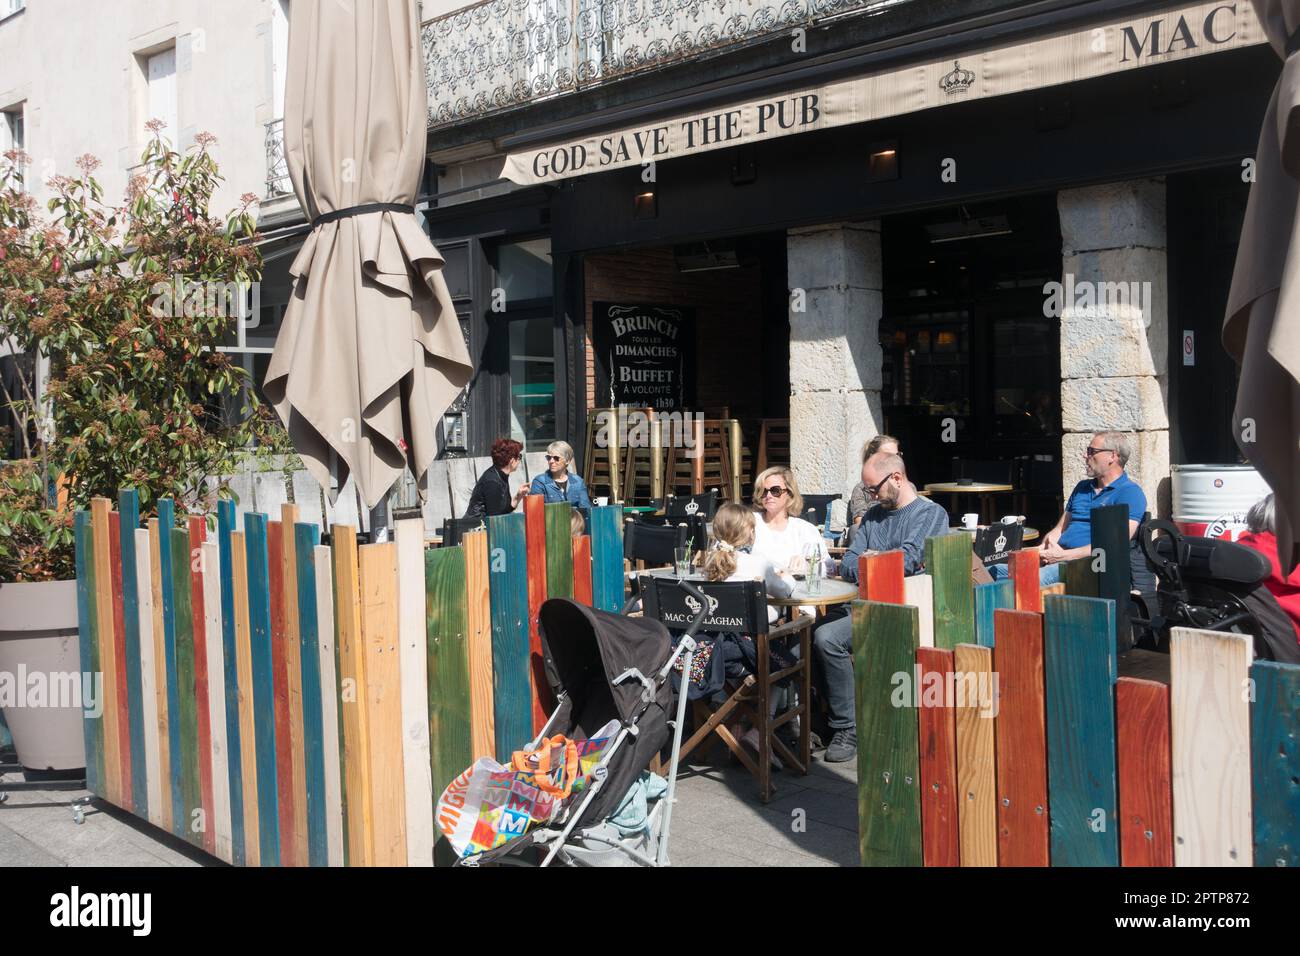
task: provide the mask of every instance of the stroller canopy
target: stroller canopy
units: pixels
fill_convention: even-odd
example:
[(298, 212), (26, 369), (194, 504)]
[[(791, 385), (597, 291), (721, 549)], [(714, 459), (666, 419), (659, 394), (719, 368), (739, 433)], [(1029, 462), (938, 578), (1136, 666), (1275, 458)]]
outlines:
[[(664, 625), (653, 619), (627, 617), (591, 609), (570, 599), (556, 598), (545, 601), (538, 614), (548, 679), (557, 693), (568, 693), (572, 715), (589, 715), (595, 720), (601, 711), (608, 711), (607, 720), (615, 716), (626, 725), (645, 709), (644, 685), (633, 678), (615, 686), (614, 680), (631, 667), (652, 681), (671, 655), (671, 639)], [(604, 696), (609, 698), (607, 706), (601, 706)], [(595, 726), (583, 729), (594, 732)]]

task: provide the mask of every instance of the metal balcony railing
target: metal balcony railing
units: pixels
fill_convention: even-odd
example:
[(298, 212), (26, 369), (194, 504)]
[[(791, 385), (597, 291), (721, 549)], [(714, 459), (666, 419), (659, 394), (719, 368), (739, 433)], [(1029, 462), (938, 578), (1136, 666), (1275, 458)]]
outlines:
[(725, 52), (731, 47), (845, 15), (869, 15), (911, 0), (486, 0), (425, 22), (422, 27), (431, 126), (438, 126), (556, 96), (673, 63)]
[(266, 198), (273, 198), (292, 193), (293, 189), (288, 170), (284, 141), (283, 117), (267, 123), (265, 128), (266, 172)]

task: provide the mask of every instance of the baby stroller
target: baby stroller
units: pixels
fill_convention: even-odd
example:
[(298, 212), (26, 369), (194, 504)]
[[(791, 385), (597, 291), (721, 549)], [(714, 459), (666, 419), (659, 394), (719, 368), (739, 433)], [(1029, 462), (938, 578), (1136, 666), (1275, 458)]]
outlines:
[[(668, 844), (686, 699), (683, 694), (671, 719), (673, 695), (669, 677), (677, 657), (684, 656), (688, 672), (695, 647), (693, 637), (707, 614), (708, 603), (694, 586), (684, 580), (680, 585), (699, 600), (703, 608), (674, 651), (667, 629), (657, 620), (630, 617), (594, 610), (569, 599), (554, 598), (541, 605), (539, 620), (547, 675), (558, 704), (530, 749), (551, 733), (584, 739), (614, 719), (620, 724), (615, 736), (590, 774), (591, 784), (570, 798), (558, 817), (494, 849), (459, 862), (466, 865), (515, 862), (583, 866), (668, 866)], [(671, 738), (666, 792), (650, 804), (646, 830), (629, 837), (609, 821), (633, 785)]]
[(1154, 575), (1154, 587), (1138, 585), (1132, 597), (1130, 617), (1137, 646), (1168, 653), (1171, 628), (1178, 626), (1246, 634), (1253, 639), (1255, 658), (1300, 664), (1300, 651), (1294, 628), (1272, 594), (1261, 583), (1271, 571), (1269, 561), (1257, 551), (1231, 541), (1182, 535), (1173, 523), (1145, 515), (1136, 533), (1137, 553)]

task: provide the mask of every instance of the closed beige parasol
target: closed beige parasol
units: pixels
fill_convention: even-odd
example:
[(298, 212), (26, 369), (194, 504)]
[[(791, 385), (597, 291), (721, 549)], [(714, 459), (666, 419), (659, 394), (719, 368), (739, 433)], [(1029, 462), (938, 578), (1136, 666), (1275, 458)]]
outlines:
[(284, 128), (289, 171), (298, 200), (313, 226), (292, 266), (293, 292), (263, 386), (309, 471), (328, 489), (333, 465), (340, 487), (350, 472), (368, 509), (375, 507), (409, 464), (423, 491), (429, 465), (437, 454), (436, 432), (443, 413), (469, 379), (473, 367), (441, 271), (444, 261), (417, 223), (412, 209), (423, 171), (427, 128), (427, 103), (416, 0), (333, 0), (292, 4)]
[(1224, 346), (1242, 367), (1233, 422), (1238, 446), (1275, 491), (1279, 560), (1288, 573), (1300, 559), (1300, 356), (1300, 122), (1300, 0), (1251, 0), (1269, 42), (1285, 63), (1267, 109), (1255, 157), (1255, 174), (1239, 246), (1223, 331)]

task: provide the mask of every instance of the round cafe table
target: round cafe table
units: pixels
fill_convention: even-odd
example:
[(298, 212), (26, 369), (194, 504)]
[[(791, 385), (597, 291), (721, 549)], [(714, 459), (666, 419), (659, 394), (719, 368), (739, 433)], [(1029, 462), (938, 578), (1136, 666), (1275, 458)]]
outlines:
[(808, 592), (805, 581), (796, 581), (794, 589), (788, 597), (780, 598), (768, 595), (768, 604), (779, 607), (790, 607), (811, 606), (822, 609), (835, 605), (850, 602), (858, 597), (858, 585), (835, 578), (823, 578), (820, 583), (820, 589), (815, 593)]
[(993, 512), (992, 503), (992, 495), (1000, 493), (1011, 493), (1015, 488), (1009, 484), (973, 482), (969, 484), (954, 482), (926, 483), (925, 488), (926, 492), (951, 495), (958, 504), (964, 496), (978, 496), (980, 504), (980, 512), (981, 518), (991, 517)]
[[(1036, 540), (1040, 537), (1040, 532), (1038, 529), (1025, 525), (1022, 542), (1027, 543)], [(970, 529), (959, 526), (951, 526), (949, 531), (965, 531), (974, 535), (975, 530), (983, 530), (988, 525), (982, 525), (977, 529)]]

